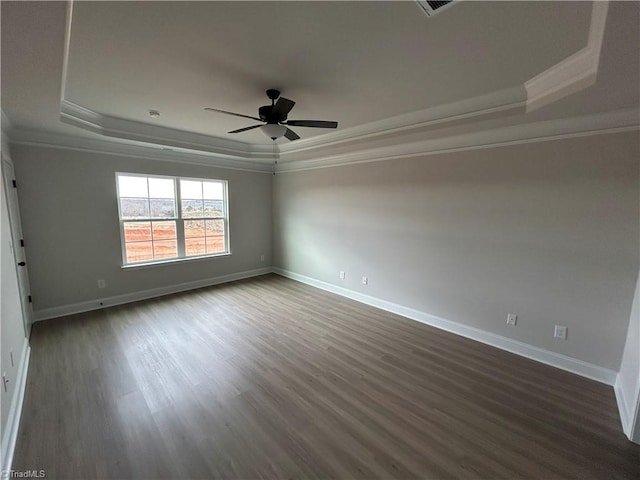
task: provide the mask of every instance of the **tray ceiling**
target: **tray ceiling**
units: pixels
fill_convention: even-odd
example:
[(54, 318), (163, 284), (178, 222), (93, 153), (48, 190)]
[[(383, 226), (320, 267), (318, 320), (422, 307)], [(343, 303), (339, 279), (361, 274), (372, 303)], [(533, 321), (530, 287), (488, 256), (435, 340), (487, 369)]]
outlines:
[[(257, 108), (268, 103), (264, 90), (275, 86), (297, 103), (289, 118), (338, 120), (338, 131), (296, 127), (302, 139), (295, 142), (278, 141), (283, 154), (356, 139), (360, 149), (369, 136), (382, 134), (396, 142), (429, 138), (442, 132), (479, 132), (482, 124), (496, 128), (625, 110), (625, 115), (610, 115), (606, 118), (624, 118), (625, 129), (632, 123), (639, 104), (640, 8), (637, 2), (611, 2), (596, 27), (600, 39), (593, 42), (595, 8), (592, 2), (538, 1), (490, 2), (464, 1), (429, 19), (414, 2), (79, 2), (2, 2), (2, 111), (17, 139), (40, 138), (90, 138), (119, 143), (150, 143), (236, 158), (270, 161), (270, 141), (258, 130), (232, 135), (225, 132), (254, 122), (202, 110), (207, 106), (256, 116)], [(564, 67), (576, 56), (576, 66), (586, 58), (593, 72), (580, 82), (580, 70), (572, 71), (577, 91), (568, 91), (540, 110), (527, 113), (527, 82), (544, 72), (553, 71), (561, 81)], [(458, 121), (457, 128), (446, 130), (448, 118)], [(159, 110), (160, 119), (149, 118), (149, 109)], [(417, 125), (434, 130), (420, 134)], [(399, 130), (416, 127), (404, 137)]]
[[(263, 91), (273, 86), (298, 103), (289, 117), (338, 120), (342, 129), (518, 85), (587, 45), (591, 3), (545, 2), (464, 2), (433, 18), (427, 18), (413, 2), (78, 2), (73, 9), (65, 93), (66, 100), (106, 115), (149, 123), (148, 109), (160, 110), (162, 116), (153, 124), (246, 142), (269, 143), (260, 130), (230, 136), (226, 132), (253, 122), (202, 111), (205, 105), (255, 116), (259, 106), (269, 103)], [(304, 138), (325, 133), (322, 129), (299, 128), (299, 134)]]

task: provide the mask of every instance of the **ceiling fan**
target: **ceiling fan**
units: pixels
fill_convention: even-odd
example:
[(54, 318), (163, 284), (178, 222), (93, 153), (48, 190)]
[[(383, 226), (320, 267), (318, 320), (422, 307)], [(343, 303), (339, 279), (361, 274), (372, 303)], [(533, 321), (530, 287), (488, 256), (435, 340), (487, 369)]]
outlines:
[(275, 89), (267, 89), (266, 93), (272, 104), (260, 107), (258, 111), (259, 118), (247, 115), (206, 107), (205, 110), (217, 112), (240, 117), (252, 119), (264, 123), (231, 131), (227, 133), (239, 133), (257, 128), (261, 128), (264, 133), (270, 138), (274, 140), (283, 136), (290, 140), (296, 140), (300, 138), (297, 134), (288, 127), (293, 126), (321, 128), (337, 128), (339, 122), (333, 121), (307, 120), (287, 120), (287, 116), (296, 103), (288, 98), (280, 97), (280, 92)]

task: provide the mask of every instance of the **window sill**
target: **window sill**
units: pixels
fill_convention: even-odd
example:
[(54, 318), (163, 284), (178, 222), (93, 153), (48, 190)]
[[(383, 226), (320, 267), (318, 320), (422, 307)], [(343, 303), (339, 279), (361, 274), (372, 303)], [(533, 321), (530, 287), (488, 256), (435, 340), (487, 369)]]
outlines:
[(177, 258), (159, 261), (122, 265), (120, 269), (126, 270), (144, 268), (152, 267), (163, 266), (180, 263), (209, 259), (232, 256), (231, 252), (226, 253), (198, 256), (183, 258)]

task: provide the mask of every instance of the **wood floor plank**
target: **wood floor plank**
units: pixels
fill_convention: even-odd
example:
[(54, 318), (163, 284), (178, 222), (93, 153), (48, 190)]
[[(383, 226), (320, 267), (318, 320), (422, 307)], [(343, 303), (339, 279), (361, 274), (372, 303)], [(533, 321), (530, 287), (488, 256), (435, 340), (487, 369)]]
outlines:
[(273, 274), (35, 324), (31, 339), (32, 353), (23, 413), (13, 465), (14, 470), (45, 470), (49, 479), (201, 479), (457, 478), (607, 479), (640, 478), (640, 447), (624, 438), (611, 387), (274, 275)]

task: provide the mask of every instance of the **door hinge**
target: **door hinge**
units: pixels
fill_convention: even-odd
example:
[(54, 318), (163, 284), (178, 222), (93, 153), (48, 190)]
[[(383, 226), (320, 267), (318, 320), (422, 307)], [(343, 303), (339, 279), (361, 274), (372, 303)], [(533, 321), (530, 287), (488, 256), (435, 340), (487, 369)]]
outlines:
[(28, 302), (31, 303), (32, 303), (32, 297), (30, 294), (28, 297)]
[(13, 188), (17, 188), (17, 183), (15, 179), (13, 181), (12, 179), (12, 184)]
[(22, 239), (20, 239), (20, 246), (22, 247), (26, 246), (24, 244), (24, 240)]

